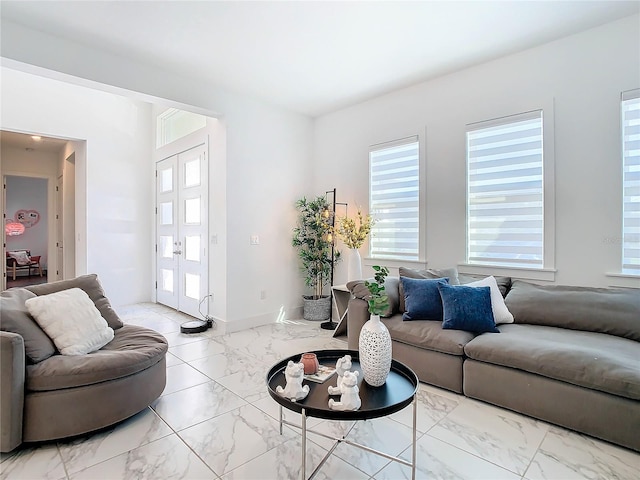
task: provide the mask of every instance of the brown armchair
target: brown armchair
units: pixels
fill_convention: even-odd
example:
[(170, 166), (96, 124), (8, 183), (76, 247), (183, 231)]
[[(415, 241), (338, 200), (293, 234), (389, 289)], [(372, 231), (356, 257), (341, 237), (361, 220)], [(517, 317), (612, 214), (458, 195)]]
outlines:
[(6, 255), (7, 275), (11, 271), (13, 280), (17, 279), (16, 278), (16, 271), (20, 269), (28, 269), (28, 275), (31, 276), (32, 269), (38, 272), (40, 277), (43, 277), (42, 268), (40, 262), (41, 256), (31, 256), (30, 250), (21, 250), (25, 251), (29, 261), (23, 264), (18, 263), (17, 259), (10, 255), (10, 253), (16, 253), (7, 251)]

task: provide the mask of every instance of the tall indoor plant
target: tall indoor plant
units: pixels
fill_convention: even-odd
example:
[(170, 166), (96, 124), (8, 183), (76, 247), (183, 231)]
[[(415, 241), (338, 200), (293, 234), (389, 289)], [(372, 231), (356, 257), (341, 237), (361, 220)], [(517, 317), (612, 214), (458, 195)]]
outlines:
[(369, 385), (376, 387), (384, 384), (390, 370), (392, 357), (392, 343), (389, 331), (379, 317), (387, 312), (389, 305), (388, 297), (384, 284), (389, 271), (386, 267), (372, 266), (375, 273), (373, 282), (366, 280), (365, 285), (369, 291), (367, 299), (370, 318), (362, 327), (359, 338), (359, 359), (364, 379)]
[(323, 295), (324, 286), (329, 283), (334, 262), (339, 258), (339, 252), (333, 251), (333, 216), (332, 207), (324, 196), (320, 196), (312, 200), (308, 200), (304, 197), (296, 202), (296, 208), (298, 212), (298, 223), (293, 232), (292, 245), (297, 248), (299, 257), (305, 276), (305, 284), (313, 290), (313, 295), (304, 296), (304, 318), (308, 320), (325, 320), (330, 317), (331, 305), (330, 295)]

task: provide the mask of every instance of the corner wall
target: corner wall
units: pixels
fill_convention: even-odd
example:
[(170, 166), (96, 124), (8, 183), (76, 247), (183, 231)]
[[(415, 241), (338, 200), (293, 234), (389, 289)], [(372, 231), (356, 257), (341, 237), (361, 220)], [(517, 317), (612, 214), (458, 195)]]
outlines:
[[(315, 183), (318, 189), (328, 183), (336, 183), (341, 200), (353, 205), (368, 205), (368, 145), (417, 134), (421, 137), (422, 156), (426, 156), (426, 202), (422, 204), (422, 213), (426, 218), (426, 258), (431, 268), (448, 267), (465, 261), (466, 193), (465, 124), (537, 108), (552, 101), (555, 113), (555, 200), (556, 204), (555, 251), (556, 284), (607, 286), (613, 281), (605, 273), (620, 272), (621, 213), (620, 92), (640, 87), (640, 17), (635, 15), (532, 49), (445, 76), (318, 118), (315, 130)], [(342, 264), (338, 275), (343, 277), (346, 267)], [(637, 285), (637, 279), (629, 279), (629, 286)]]
[(86, 140), (86, 162), (77, 166), (76, 172), (81, 188), (76, 190), (77, 200), (76, 231), (81, 233), (75, 244), (82, 257), (76, 263), (76, 274), (97, 273), (109, 297), (115, 305), (119, 305), (149, 300), (148, 287), (151, 281), (150, 270), (150, 250), (147, 233), (151, 227), (148, 212), (152, 209), (149, 201), (152, 182), (145, 159), (150, 157), (150, 109), (148, 104), (2, 67), (1, 110), (2, 129), (63, 138)]

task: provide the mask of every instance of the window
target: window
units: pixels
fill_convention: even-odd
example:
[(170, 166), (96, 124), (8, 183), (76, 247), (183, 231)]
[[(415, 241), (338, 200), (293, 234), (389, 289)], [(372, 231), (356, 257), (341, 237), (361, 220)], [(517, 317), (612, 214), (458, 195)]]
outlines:
[(206, 126), (206, 117), (201, 115), (173, 108), (169, 108), (157, 117), (157, 124), (156, 147), (159, 148), (190, 134)]
[(621, 106), (623, 174), (623, 230), (622, 253), (622, 273), (640, 275), (640, 89), (623, 92)]
[(370, 257), (382, 259), (419, 260), (419, 147), (417, 135), (392, 142), (375, 145), (370, 148), (370, 213), (376, 220), (370, 240)]
[(542, 269), (544, 265), (544, 200), (543, 149), (543, 116), (541, 110), (529, 112), (473, 124), (467, 126), (467, 263), (472, 264), (534, 269)]

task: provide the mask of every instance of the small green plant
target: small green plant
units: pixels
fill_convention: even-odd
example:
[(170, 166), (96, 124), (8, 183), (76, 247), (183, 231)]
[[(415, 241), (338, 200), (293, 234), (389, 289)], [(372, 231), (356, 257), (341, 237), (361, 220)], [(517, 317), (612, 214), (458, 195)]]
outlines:
[(365, 285), (369, 291), (370, 295), (368, 299), (368, 309), (370, 314), (375, 315), (383, 315), (388, 309), (389, 305), (387, 293), (385, 291), (384, 283), (389, 271), (387, 267), (381, 266), (371, 266), (375, 272), (374, 277), (375, 281), (373, 282), (366, 280)]

